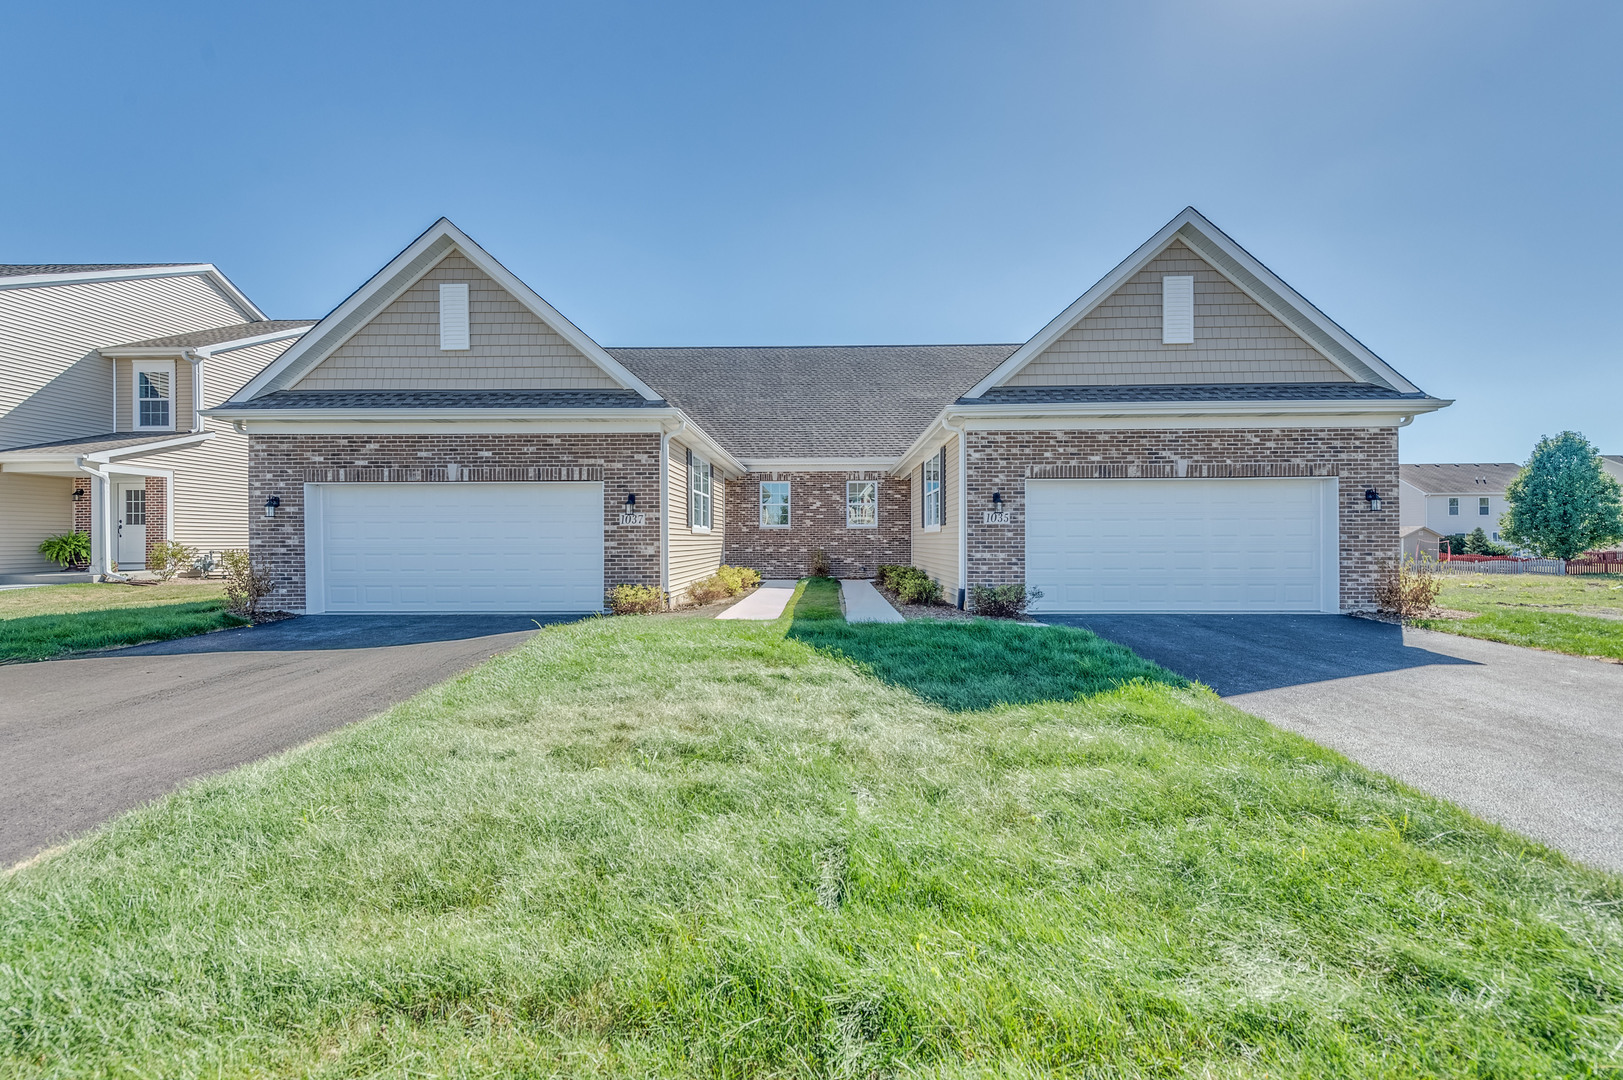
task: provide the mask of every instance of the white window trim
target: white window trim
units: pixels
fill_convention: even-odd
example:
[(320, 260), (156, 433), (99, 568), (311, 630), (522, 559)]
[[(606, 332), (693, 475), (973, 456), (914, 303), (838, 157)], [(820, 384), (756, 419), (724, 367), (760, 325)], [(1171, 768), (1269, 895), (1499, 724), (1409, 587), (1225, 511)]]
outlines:
[(1491, 503), (1489, 497), (1479, 497), (1478, 516), (1491, 516)]
[(1460, 516), (1460, 500), (1456, 497), (1449, 497), (1447, 505), (1447, 516)]
[[(131, 361), (131, 431), (176, 431), (177, 391), (175, 360), (164, 360), (147, 360)], [(168, 376), (169, 394), (169, 423), (162, 425), (143, 425), (140, 421), (140, 410), (139, 377), (143, 372), (164, 373)]]
[[(869, 529), (878, 527), (879, 505), (879, 492), (877, 480), (848, 480), (846, 484), (845, 507), (846, 520), (845, 524), (847, 529)], [(851, 519), (852, 495), (852, 487), (861, 485), (872, 485), (874, 492), (874, 522), (865, 524), (853, 524)]]
[[(942, 527), (942, 515), (944, 480), (941, 455), (936, 453), (925, 459), (921, 466), (921, 513), (924, 523), (920, 526), (923, 532), (940, 532)], [(930, 520), (931, 501), (930, 480), (928, 473), (933, 464), (938, 475), (935, 479), (934, 502), (934, 522)]]
[[(763, 529), (779, 529), (786, 530), (792, 527), (793, 516), (792, 507), (792, 484), (788, 481), (761, 481), (758, 490), (758, 526)], [(765, 487), (769, 484), (782, 484), (786, 489), (786, 495), (785, 508), (787, 512), (788, 524), (768, 524), (765, 520)]]
[[(688, 502), (689, 526), (692, 533), (699, 534), (710, 534), (713, 529), (714, 507), (714, 471), (712, 463), (695, 455), (691, 460), (688, 475)], [(707, 503), (707, 517), (710, 523), (702, 526), (694, 524), (694, 509), (696, 493), (694, 478), (701, 466), (705, 469), (708, 482)]]

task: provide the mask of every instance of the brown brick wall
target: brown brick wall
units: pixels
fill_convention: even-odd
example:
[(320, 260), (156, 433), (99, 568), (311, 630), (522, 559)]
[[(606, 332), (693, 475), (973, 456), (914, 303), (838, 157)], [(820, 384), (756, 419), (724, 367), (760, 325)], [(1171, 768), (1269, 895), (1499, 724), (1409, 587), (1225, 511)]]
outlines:
[[(250, 437), (249, 503), (251, 549), (275, 581), (269, 606), (300, 611), (304, 606), (303, 486), (310, 471), (320, 480), (326, 470), (354, 468), (423, 470), (424, 479), (443, 479), (454, 465), (460, 477), (469, 469), (602, 468), (604, 481), (605, 588), (626, 584), (658, 584), (660, 576), (659, 434), (653, 432), (610, 434), (522, 434), (254, 435)], [(621, 526), (618, 521), (627, 493), (635, 493), (637, 510), (647, 515), (644, 526)], [(262, 506), (271, 494), (282, 500), (274, 518), (264, 518)]]
[[(729, 564), (753, 568), (768, 578), (798, 578), (806, 575), (812, 551), (820, 548), (828, 552), (835, 577), (870, 577), (881, 563), (907, 563), (911, 560), (910, 481), (886, 477), (877, 471), (751, 473), (738, 480), (728, 480), (726, 487), (727, 508), (724, 559)], [(847, 480), (879, 479), (878, 528), (847, 528), (845, 504)], [(789, 529), (764, 529), (760, 527), (759, 486), (762, 481), (787, 480), (791, 485), (791, 524)]]
[(167, 539), (167, 489), (168, 481), (162, 477), (146, 477), (145, 482), (145, 506), (146, 554), (145, 565), (149, 567), (153, 566), (152, 553), (153, 547)]
[[(1024, 581), (1025, 479), (1032, 469), (1053, 470), (1053, 475), (1224, 476), (1338, 476), (1340, 480), (1340, 590), (1343, 611), (1373, 608), (1376, 567), (1380, 561), (1394, 557), (1399, 550), (1397, 432), (1393, 427), (1348, 429), (1124, 430), (970, 432), (967, 448), (968, 576), (971, 585)], [(1012, 524), (996, 526), (982, 524), (982, 511), (992, 509), (991, 495), (1000, 490)], [(1384, 510), (1368, 513), (1363, 495), (1367, 487), (1381, 492)]]
[(90, 534), (92, 527), (92, 481), (90, 477), (81, 476), (74, 479), (74, 489), (76, 493), (73, 505), (73, 528), (75, 532)]

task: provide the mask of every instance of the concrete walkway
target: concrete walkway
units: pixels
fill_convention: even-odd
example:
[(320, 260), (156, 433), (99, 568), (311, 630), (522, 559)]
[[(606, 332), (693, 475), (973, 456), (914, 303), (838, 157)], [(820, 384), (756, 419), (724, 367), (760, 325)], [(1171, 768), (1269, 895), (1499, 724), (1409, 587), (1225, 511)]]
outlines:
[(791, 580), (766, 580), (756, 591), (716, 616), (717, 619), (736, 619), (770, 621), (780, 617), (793, 594), (798, 582)]
[(905, 620), (877, 590), (869, 580), (842, 579), (840, 583), (847, 622), (901, 623)]

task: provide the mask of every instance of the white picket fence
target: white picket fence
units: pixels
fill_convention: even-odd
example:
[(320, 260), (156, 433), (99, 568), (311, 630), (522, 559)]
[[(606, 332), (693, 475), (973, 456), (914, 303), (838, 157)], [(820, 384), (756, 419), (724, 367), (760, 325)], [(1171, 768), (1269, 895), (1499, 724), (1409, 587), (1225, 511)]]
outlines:
[(1566, 575), (1566, 560), (1543, 558), (1528, 558), (1488, 561), (1471, 561), (1455, 560), (1439, 561), (1434, 564), (1438, 571), (1444, 573), (1471, 574), (1533, 574)]

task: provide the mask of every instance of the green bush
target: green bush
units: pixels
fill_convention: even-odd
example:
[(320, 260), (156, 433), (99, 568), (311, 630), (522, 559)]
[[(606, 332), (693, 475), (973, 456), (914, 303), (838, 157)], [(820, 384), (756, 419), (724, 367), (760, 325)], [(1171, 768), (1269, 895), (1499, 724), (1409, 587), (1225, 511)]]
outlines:
[(932, 605), (941, 602), (942, 590), (940, 583), (931, 579), (920, 571), (900, 578), (895, 590), (900, 601), (906, 604)]
[(1469, 554), (1489, 556), (1506, 556), (1511, 554), (1511, 549), (1507, 546), (1490, 541), (1483, 527), (1478, 527), (1465, 537), (1465, 553)]
[(609, 597), (610, 607), (614, 614), (620, 615), (637, 614), (651, 614), (665, 611), (667, 604), (666, 594), (656, 586), (620, 585), (612, 590)]
[(181, 570), (189, 567), (196, 562), (200, 554), (197, 548), (172, 541), (161, 541), (151, 546), (148, 553), (147, 569), (156, 573), (161, 580), (169, 581)]
[(1022, 582), (998, 586), (973, 585), (971, 592), (973, 608), (976, 614), (997, 618), (1018, 618), (1025, 614), (1026, 608), (1031, 601), (1042, 597), (1042, 590), (1030, 589)]
[(49, 537), (40, 544), (37, 550), (48, 559), (56, 563), (64, 570), (87, 564), (90, 557), (90, 537), (87, 533), (73, 532)]
[(830, 576), (831, 570), (831, 561), (826, 551), (822, 549), (817, 549), (810, 554), (808, 568), (810, 577), (817, 578), (825, 578)]
[(719, 568), (714, 576), (725, 586), (728, 595), (737, 596), (761, 583), (761, 575), (753, 569), (723, 565)]
[(899, 576), (917, 569), (909, 565), (897, 564), (882, 564), (877, 567), (876, 576), (877, 583), (880, 587), (893, 590), (897, 588), (896, 581)]

